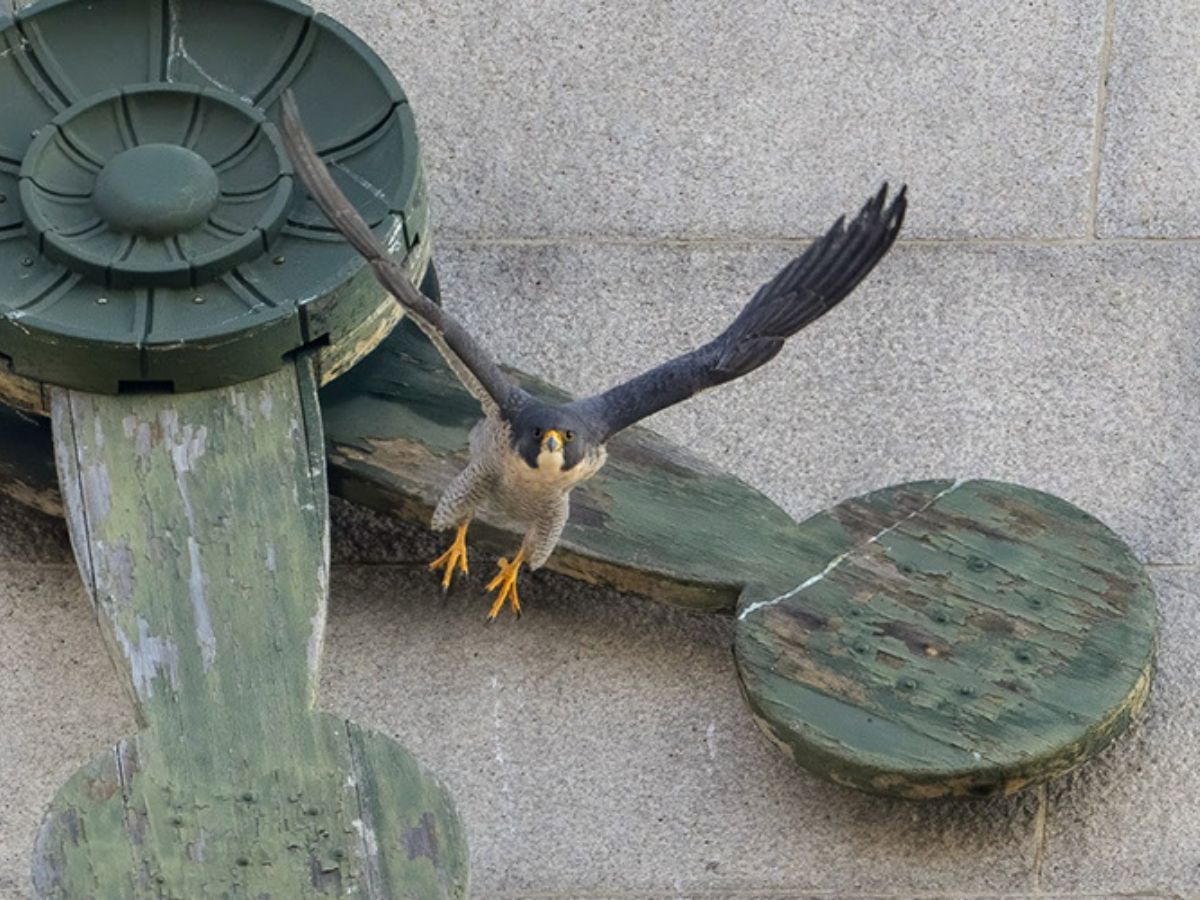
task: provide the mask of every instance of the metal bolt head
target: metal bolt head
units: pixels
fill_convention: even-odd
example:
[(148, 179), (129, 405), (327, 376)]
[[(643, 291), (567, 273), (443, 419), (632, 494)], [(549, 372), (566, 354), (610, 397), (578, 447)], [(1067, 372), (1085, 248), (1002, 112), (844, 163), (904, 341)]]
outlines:
[(206, 302), (204, 297), (198, 295), (193, 297), (192, 302), (198, 305), (203, 304)]
[(95, 300), (98, 305), (106, 305), (109, 303), (109, 299), (105, 297), (100, 297)]
[(28, 268), (34, 266), (34, 258), (27, 256), (22, 258), (21, 265)]

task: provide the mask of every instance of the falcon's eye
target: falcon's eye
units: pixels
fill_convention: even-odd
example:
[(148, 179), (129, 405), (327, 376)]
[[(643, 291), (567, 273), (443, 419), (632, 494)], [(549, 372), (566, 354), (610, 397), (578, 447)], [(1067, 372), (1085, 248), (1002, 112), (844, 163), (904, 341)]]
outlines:
[(573, 431), (565, 431), (564, 434), (564, 439), (567, 443), (573, 441), (575, 436)]
[(543, 429), (539, 428), (534, 428), (534, 435), (536, 439), (541, 439), (543, 435)]

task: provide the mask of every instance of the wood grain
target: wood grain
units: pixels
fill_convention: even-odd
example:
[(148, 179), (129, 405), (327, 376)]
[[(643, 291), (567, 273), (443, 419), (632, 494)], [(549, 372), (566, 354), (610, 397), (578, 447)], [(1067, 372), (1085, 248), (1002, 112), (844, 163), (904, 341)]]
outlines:
[(306, 360), (275, 374), (232, 388), (186, 395), (105, 397), (55, 389), (52, 404), (55, 443), (71, 537), (111, 655), (122, 672), (144, 730), (94, 759), (60, 791), (41, 829), (34, 861), (34, 886), (39, 897), (462, 897), (467, 890), (464, 836), (445, 791), (396, 743), (315, 709), (328, 589), (328, 518), (319, 412), (311, 363)]
[(1015, 485), (983, 481), (905, 484), (848, 501), (800, 525), (800, 540), (824, 547), (824, 564), (796, 571), (789, 586), (750, 589), (740, 605), (735, 652), (745, 695), (762, 728), (802, 765), (838, 782), (868, 791), (909, 797), (980, 796), (1008, 793), (1069, 771), (1097, 753), (1127, 727), (1146, 702), (1154, 666), (1157, 614), (1153, 591), (1141, 565), (1122, 541), (1101, 523), (1064, 501)]
[[(635, 428), (613, 440), (607, 468), (573, 494), (573, 515), (549, 569), (703, 612), (739, 613), (736, 647), (743, 686), (756, 718), (787, 753), (819, 774), (863, 789), (906, 796), (981, 795), (1012, 791), (1077, 766), (1122, 732), (1145, 702), (1154, 663), (1155, 603), (1145, 574), (1127, 547), (1102, 524), (1062, 501), (1009, 484), (939, 482), (900, 486), (855, 499), (799, 525), (762, 494), (646, 429)], [(402, 322), (376, 352), (322, 392), (331, 490), (343, 497), (426, 525), (441, 490), (465, 463), (467, 432), (481, 412), (412, 325)], [(35, 421), (0, 409), (0, 483), (49, 509), (55, 502)], [(504, 518), (486, 512), (471, 529), (471, 546), (498, 554), (511, 551), (521, 536)], [(1049, 690), (1056, 674), (1079, 705), (1057, 698), (1047, 708), (1031, 698)], [(526, 387), (551, 399), (564, 396), (552, 387), (522, 374)], [(869, 609), (836, 605), (876, 594), (889, 599)], [(881, 740), (887, 722), (901, 730)], [(1028, 595), (1029, 608), (1008, 604)], [(927, 719), (910, 719), (910, 704)], [(1067, 621), (1077, 630), (1057, 635)]]

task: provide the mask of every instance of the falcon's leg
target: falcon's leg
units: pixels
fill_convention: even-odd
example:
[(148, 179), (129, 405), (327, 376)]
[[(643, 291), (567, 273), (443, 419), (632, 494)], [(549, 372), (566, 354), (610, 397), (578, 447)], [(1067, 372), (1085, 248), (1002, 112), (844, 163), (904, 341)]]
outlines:
[(466, 539), (467, 530), (477, 508), (489, 494), (493, 486), (493, 479), (482, 466), (473, 461), (452, 481), (441, 497), (432, 517), (432, 529), (439, 531), (455, 527), (457, 531), (454, 541), (450, 548), (430, 564), (429, 568), (435, 571), (443, 569), (442, 585), (443, 591), (449, 590), (456, 571), (466, 574), (468, 570)]
[(569, 514), (569, 498), (565, 495), (550, 505), (528, 531), (520, 549), (511, 563), (504, 557), (499, 562), (499, 572), (487, 586), (487, 590), (497, 590), (498, 594), (489, 613), (488, 620), (493, 621), (502, 609), (506, 600), (510, 602), (513, 611), (519, 616), (522, 612), (517, 589), (517, 579), (521, 565), (527, 561), (531, 570), (539, 569), (548, 558), (559, 540)]
[(468, 558), (466, 542), (466, 536), (471, 520), (467, 519), (458, 526), (454, 542), (448, 550), (429, 564), (429, 569), (435, 571), (439, 569), (444, 569), (442, 584), (443, 591), (447, 591), (451, 586), (456, 569), (464, 575), (468, 573)]
[(497, 595), (488, 615), (488, 621), (493, 621), (498, 615), (507, 600), (510, 604), (514, 613), (519, 617), (521, 613), (521, 607), (517, 587), (517, 579), (520, 567), (525, 562), (525, 554), (523, 548), (517, 552), (511, 563), (504, 557), (499, 560), (499, 572), (487, 586), (487, 591), (497, 590)]

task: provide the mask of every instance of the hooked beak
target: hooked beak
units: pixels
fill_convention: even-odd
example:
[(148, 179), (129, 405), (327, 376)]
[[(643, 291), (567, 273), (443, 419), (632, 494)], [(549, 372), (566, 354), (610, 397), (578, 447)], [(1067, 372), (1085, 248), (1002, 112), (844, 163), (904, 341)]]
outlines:
[(546, 432), (542, 441), (542, 450), (553, 454), (561, 451), (563, 447), (563, 439), (560, 432), (552, 429)]

